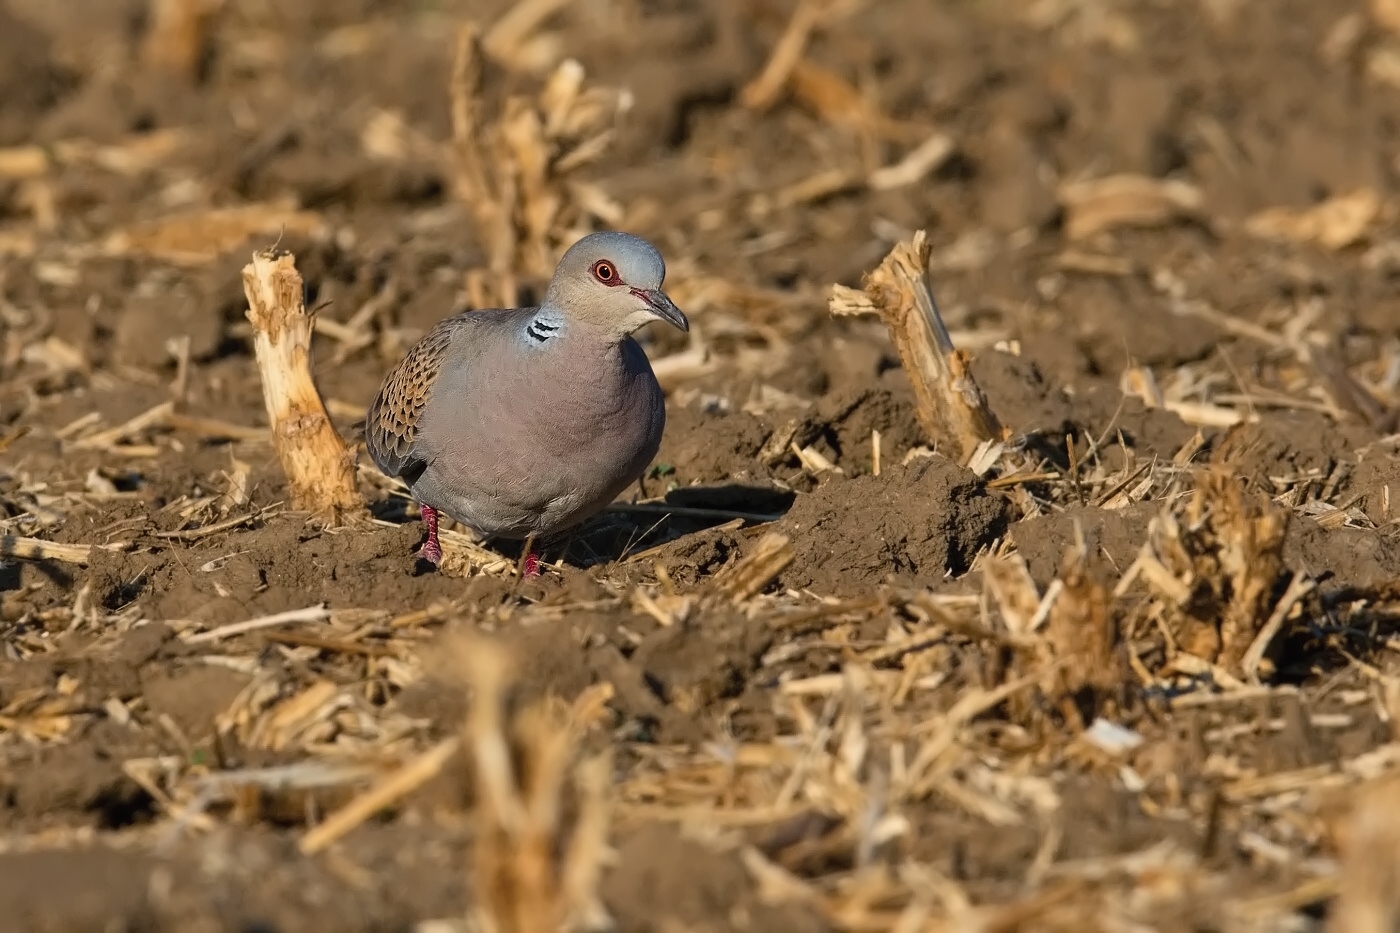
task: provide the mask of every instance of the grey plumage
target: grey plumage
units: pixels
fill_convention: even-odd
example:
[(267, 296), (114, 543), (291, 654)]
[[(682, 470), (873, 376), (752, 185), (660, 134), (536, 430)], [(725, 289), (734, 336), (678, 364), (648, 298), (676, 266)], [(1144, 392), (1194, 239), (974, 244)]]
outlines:
[(665, 421), (664, 398), (643, 350), (630, 335), (649, 321), (661, 319), (687, 331), (689, 322), (661, 290), (666, 268), (653, 246), (628, 234), (609, 232), (584, 237), (563, 256), (539, 308), (471, 311), (449, 317), (433, 328), (389, 375), (367, 412), (365, 437), (370, 456), (386, 475), (402, 477), (422, 506), (429, 537), (420, 555), (437, 563), (436, 511), (441, 511), (486, 536), (517, 539), (544, 538), (569, 529), (601, 510), (643, 473), (659, 447)]

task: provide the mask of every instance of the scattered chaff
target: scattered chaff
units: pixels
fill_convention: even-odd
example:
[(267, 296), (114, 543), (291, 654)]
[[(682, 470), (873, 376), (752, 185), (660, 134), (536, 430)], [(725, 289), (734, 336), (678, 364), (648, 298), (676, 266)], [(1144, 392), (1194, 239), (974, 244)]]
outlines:
[(215, 535), (248, 524), (274, 516), (279, 513), (268, 509), (237, 516), (197, 528), (178, 531), (153, 533), (152, 537), (191, 541)]
[(274, 447), (288, 479), (294, 507), (316, 513), (334, 524), (363, 514), (366, 506), (355, 485), (355, 457), (331, 422), (313, 378), (311, 344), (314, 314), (305, 308), (303, 281), (291, 253), (269, 250), (256, 253), (243, 271), (244, 290), (248, 303), (247, 316), (254, 329), (254, 345)]
[(584, 68), (572, 59), (561, 63), (534, 98), (511, 96), (493, 119), (480, 95), (482, 65), (477, 27), (468, 24), (459, 31), (451, 80), (452, 154), (456, 193), (472, 212), (489, 259), (484, 278), (480, 270), (468, 279), (468, 297), (474, 307), (516, 306), (521, 282), (547, 282), (560, 249), (591, 228), (591, 219), (575, 198), (570, 175), (598, 160), (613, 142), (616, 121), (630, 108), (630, 96), (621, 91), (584, 87)]
[(107, 254), (117, 256), (137, 255), (154, 258), (181, 265), (199, 265), (214, 261), (258, 235), (277, 237), (290, 233), (312, 235), (322, 232), (325, 223), (317, 213), (298, 210), (290, 203), (266, 203), (186, 213), (138, 223), (112, 234), (104, 241), (103, 248)]
[(1354, 802), (1339, 826), (1341, 857), (1338, 894), (1328, 922), (1328, 933), (1381, 933), (1400, 925), (1400, 882), (1395, 855), (1400, 849), (1400, 777), (1393, 774), (1374, 782), (1352, 798)]
[[(608, 833), (611, 756), (606, 752), (576, 763), (576, 745), (599, 714), (608, 690), (584, 692), (569, 709), (547, 702), (510, 714), (507, 695), (512, 679), (512, 665), (506, 653), (491, 641), (473, 638), (455, 643), (454, 654), (472, 691), (472, 705), (465, 724), (464, 748), (471, 761), (475, 780), (475, 842), (468, 878), (475, 921), (485, 933), (550, 933), (577, 924), (592, 928), (608, 918), (597, 893)], [(578, 801), (571, 827), (567, 821), (569, 792)]]
[(1099, 233), (1121, 227), (1152, 227), (1165, 225), (1180, 218), (1199, 216), (1204, 207), (1204, 195), (1198, 187), (1182, 181), (1154, 179), (1138, 175), (1117, 175), (1093, 180), (1067, 183), (1059, 189), (1059, 198), (1066, 211), (1065, 234), (1071, 240), (1086, 239)]
[(110, 144), (100, 145), (84, 139), (61, 140), (51, 145), (24, 145), (0, 149), (0, 178), (21, 179), (40, 178), (63, 168), (78, 166), (90, 166), (126, 175), (133, 175), (159, 166), (189, 144), (192, 134), (185, 128), (169, 128), (128, 136)]
[(122, 424), (107, 430), (84, 436), (73, 443), (73, 447), (95, 449), (111, 449), (152, 427), (163, 426), (168, 422), (174, 411), (174, 402), (164, 402), (153, 407)]
[(382, 810), (411, 793), (438, 774), (460, 747), (460, 738), (451, 737), (436, 744), (379, 782), (304, 835), (299, 843), (299, 849), (303, 854), (312, 855), (322, 850)]
[(742, 559), (716, 576), (714, 584), (717, 590), (737, 602), (743, 602), (760, 592), (792, 562), (794, 556), (789, 537), (771, 531), (758, 541), (751, 552)]
[(1001, 441), (1009, 437), (971, 375), (967, 355), (953, 346), (926, 279), (930, 247), (922, 230), (909, 242), (898, 244), (875, 271), (866, 274), (863, 291), (835, 285), (828, 304), (831, 313), (838, 316), (878, 314), (888, 330), (915, 390), (919, 419), (929, 440), (951, 444), (963, 460), (985, 441)]
[(830, 5), (820, 0), (800, 0), (784, 31), (775, 46), (761, 73), (742, 89), (739, 98), (741, 103), (750, 109), (761, 110), (768, 108), (776, 101), (788, 79), (803, 57), (808, 39), (823, 17), (823, 6)]
[(1241, 658), (1241, 667), (1247, 679), (1254, 683), (1258, 683), (1258, 674), (1266, 652), (1272, 640), (1278, 633), (1294, 608), (1298, 606), (1303, 598), (1317, 586), (1314, 580), (1295, 574), (1290, 580), (1287, 588), (1275, 606), (1269, 618), (1259, 631), (1254, 640)]
[[(271, 434), (240, 410), (204, 318), (172, 341), (173, 371), (125, 364), (74, 321), (112, 322), (111, 291), (86, 279), (93, 245), (68, 239), (108, 233), (140, 289), (184, 288), (211, 270), (164, 270), (147, 259), (203, 264), (256, 234), (325, 233), (325, 222), (289, 203), (131, 223), (128, 189), (152, 206), (239, 203), (202, 165), (205, 125), (91, 143), (75, 140), (0, 150), (10, 201), (0, 252), (26, 258), (0, 271), (1, 461), (0, 558), (98, 564), (98, 549), (139, 534), (155, 553), (74, 574), (74, 593), (55, 585), (71, 567), (9, 567), (0, 601), (7, 678), (0, 701), (0, 745), (26, 763), (32, 747), (80, 743), (92, 722), (156, 751), (121, 766), (151, 800), (152, 824), (99, 830), (97, 840), (133, 848), (183, 833), (177, 853), (245, 834), (299, 838), (338, 879), (373, 890), (355, 856), (372, 820), (472, 758), (475, 832), (441, 796), (401, 820), (430, 847), (467, 835), (481, 929), (552, 929), (564, 917), (594, 921), (613, 792), (621, 821), (679, 823), (752, 876), (734, 875), (733, 909), (695, 922), (741, 926), (752, 898), (797, 906), (837, 930), (1148, 929), (1178, 922), (1243, 930), (1308, 929), (1340, 888), (1333, 920), (1394, 911), (1382, 869), (1387, 793), (1357, 809), (1339, 870), (1307, 801), (1396, 769), (1400, 753), (1371, 737), (1400, 727), (1392, 594), (1285, 565), (1279, 526), (1385, 543), (1400, 357), (1382, 333), (1377, 358), (1356, 362), (1374, 341), (1339, 343), (1331, 298), (1226, 314), (1185, 296), (1209, 255), (1168, 236), (1164, 251), (1116, 255), (1111, 233), (1125, 225), (1216, 218), (1170, 185), (1126, 207), (1109, 188), (1067, 214), (1068, 247), (1042, 226), (1007, 234), (959, 230), (926, 268), (1000, 279), (1004, 289), (959, 282), (946, 334), (936, 322), (910, 325), (936, 357), (993, 348), (1043, 368), (1033, 333), (1074, 311), (1061, 287), (1132, 289), (1158, 282), (1172, 310), (1259, 345), (1233, 381), (1205, 362), (1130, 368), (1122, 388), (1158, 412), (1070, 442), (989, 434), (965, 452), (940, 434), (937, 446), (1008, 504), (1006, 534), (961, 557), (982, 578), (940, 579), (941, 566), (917, 567), (921, 590), (877, 588), (874, 563), (844, 598), (787, 588), (784, 577), (816, 546), (771, 514), (637, 502), (612, 509), (643, 528), (670, 516), (723, 524), (499, 598), (513, 566), (464, 532), (443, 530), (445, 576), (471, 570), (451, 600), (423, 605), (452, 581), (407, 578), (368, 608), (284, 612), (286, 575), (263, 590), (248, 575), (286, 552), (258, 521), (282, 513), (264, 478)], [(687, 348), (654, 362), (671, 410), (744, 411), (777, 426), (754, 456), (797, 493), (868, 467), (887, 486), (931, 448), (909, 439), (904, 398), (892, 422), (879, 399), (842, 425), (825, 413), (833, 391), (884, 353), (880, 328), (857, 321), (816, 330), (860, 365), (808, 380), (817, 282), (772, 271), (836, 234), (854, 256), (912, 237), (907, 209), (871, 217), (868, 193), (924, 184), (962, 144), (927, 122), (890, 119), (879, 100), (924, 117), (945, 108), (888, 94), (861, 43), (823, 42), (773, 65), (770, 107), (786, 93), (810, 113), (741, 119), (810, 131), (815, 150), (770, 167), (733, 152), (732, 132), (701, 132), (676, 156), (676, 202), (621, 203), (636, 162), (589, 181), (627, 95), (586, 90), (551, 19), (562, 0), (523, 0), (483, 32), (480, 64), (514, 74), (455, 84), (487, 189), (472, 191), (455, 153), (447, 175), (471, 210), (484, 260), (466, 286), (472, 304), (502, 304), (542, 281), (557, 250), (598, 224), (664, 231), (673, 295), (699, 319)], [(461, 211), (422, 204), (373, 219), (388, 226), (335, 231), (364, 302), (313, 322), (343, 399), (324, 400), (337, 425), (362, 419), (366, 372), (400, 356), (426, 319), (394, 312), (426, 283), (412, 237), (435, 235)], [(444, 625), (506, 632), (547, 646), (519, 687), (546, 685), (555, 652), (579, 651), (592, 687), (565, 713), (557, 702), (514, 714), (514, 675), (486, 651), (469, 686), (494, 713), (443, 742), (438, 709), (411, 693)], [(1353, 476), (1330, 465), (1276, 469), (1273, 504), (1197, 460), (1238, 436), (1208, 429), (1279, 422), (1276, 408), (1356, 417), (1379, 436)], [(1380, 239), (1394, 208), (1309, 219), (1334, 203), (1272, 219), (1287, 242), (1376, 244), (1325, 259), (1382, 278), (1400, 267), (1400, 245)], [(1100, 791), (1126, 803), (1137, 832), (1160, 818), (1201, 829), (1202, 842), (1105, 855), (1099, 837), (1065, 847)], [(435, 166), (445, 147), (400, 112), (368, 111), (345, 157), (395, 170)], [(1100, 2), (1036, 0), (1033, 12), (1060, 38), (1131, 47), (1132, 22)], [(1400, 54), (1354, 11), (1328, 32), (1326, 59), (1400, 78)], [(151, 688), (169, 670), (178, 678), (214, 671), (244, 684), (212, 724)], [(951, 878), (926, 846), (931, 811), (982, 862), (1009, 841), (1018, 854), (989, 886), (985, 871)], [(282, 37), (249, 33), (240, 13), (218, 43), (240, 75), (254, 75), (288, 52)], [(307, 53), (341, 61), (368, 52), (394, 24), (377, 20), (334, 29)], [(0, 851), (93, 845), (93, 832), (19, 819)], [(1247, 168), (1230, 124), (1193, 117), (1184, 129), (1232, 174)], [(1057, 569), (1029, 520), (1081, 513), (1087, 533)], [(182, 633), (141, 667), (141, 696), (124, 692), (129, 634)], [(178, 599), (191, 618), (154, 621), (170, 573), (188, 574), (210, 605)], [(1312, 253), (1263, 249), (1272, 276), (1316, 282)], [(715, 233), (735, 229), (740, 267), (762, 258), (764, 288), (714, 258)], [(1155, 446), (1163, 410), (1204, 427), (1175, 451)], [(1311, 758), (1310, 729), (1369, 749), (1356, 759)], [(319, 543), (341, 560), (363, 555), (361, 530), (389, 538), (381, 522)], [(391, 495), (387, 507), (411, 515), (402, 487), (362, 465), (352, 478)], [(588, 746), (619, 742), (619, 767), (576, 761), (589, 723)], [(695, 203), (687, 175), (698, 160), (718, 182)], [(1275, 682), (1319, 658), (1319, 678), (1298, 689)], [(934, 315), (933, 298), (888, 288), (860, 310), (889, 295)], [(187, 400), (229, 396), (233, 409), (188, 415)], [(1080, 385), (1049, 384), (1082, 425)], [(892, 521), (859, 544), (876, 554), (900, 532)], [(1236, 0), (1206, 0), (1211, 29)], [(500, 85), (525, 89), (517, 104), (497, 105)], [(593, 14), (579, 6), (569, 23), (588, 35)], [(466, 928), (455, 919), (419, 923), (422, 931)], [(87, 215), (92, 173), (105, 199)], [(92, 399), (121, 392), (120, 414)]]
[(64, 544), (27, 537), (7, 535), (0, 535), (0, 559), (14, 559), (34, 561), (52, 561), (82, 565), (90, 563), (94, 546), (104, 550), (117, 551), (127, 550), (132, 546), (128, 543), (96, 545), (98, 546)]
[[(1166, 510), (1153, 521), (1149, 535), (1150, 547), (1171, 578), (1181, 581), (1182, 594), (1164, 605), (1168, 626), (1184, 651), (1234, 673), (1272, 615), (1274, 590), (1284, 572), (1282, 549), (1290, 515), (1259, 495), (1246, 492), (1229, 470), (1230, 447), (1218, 452), (1215, 463), (1199, 472), (1194, 492), (1176, 511)], [(1158, 564), (1148, 561), (1144, 566), (1155, 568)]]
[(311, 607), (263, 616), (218, 627), (209, 631), (186, 636), (185, 641), (190, 644), (199, 644), (212, 642), (239, 635), (272, 627), (300, 623), (324, 621), (330, 617), (330, 611), (323, 605)]
[(440, 541), (443, 546), (444, 558), (439, 567), (440, 571), (461, 576), (480, 572), (490, 575), (509, 575), (513, 570), (515, 563), (484, 547), (478, 539), (467, 533), (454, 530), (440, 532)]
[[(1333, 401), (1323, 402), (1268, 393), (1257, 389), (1243, 396), (1219, 395), (1218, 400), (1244, 402), (1251, 406), (1249, 415), (1236, 414), (1232, 417), (1216, 405), (1198, 405), (1173, 401), (1165, 405), (1191, 423), (1220, 426), (1258, 419), (1253, 406), (1266, 404), (1286, 408), (1308, 408), (1325, 412), (1340, 419), (1350, 412), (1380, 430), (1389, 430), (1395, 416), (1350, 374), (1326, 340), (1315, 341), (1307, 330), (1326, 311), (1323, 303), (1316, 298), (1303, 302), (1283, 334), (1223, 312), (1206, 302), (1172, 297), (1175, 312), (1201, 318), (1229, 333), (1250, 339), (1272, 349), (1291, 351), (1297, 360), (1313, 369), (1323, 382), (1322, 389)], [(1177, 289), (1169, 276), (1163, 276), (1159, 285), (1170, 291)], [(1190, 420), (1193, 413), (1199, 420)]]
[(211, 26), (225, 0), (150, 0), (149, 27), (142, 52), (147, 63), (169, 70), (184, 80), (192, 82), (197, 78), (208, 51)]
[(537, 72), (553, 65), (558, 58), (559, 36), (539, 33), (538, 29), (553, 14), (567, 5), (571, 0), (521, 0), (512, 5), (487, 32), (482, 42), (483, 48), (496, 62), (514, 70)]
[(1363, 238), (1380, 214), (1381, 200), (1377, 192), (1369, 188), (1362, 188), (1327, 200), (1306, 209), (1282, 207), (1270, 208), (1253, 215), (1245, 221), (1245, 231), (1256, 237), (1300, 243), (1316, 243), (1328, 249), (1337, 250), (1351, 245)]

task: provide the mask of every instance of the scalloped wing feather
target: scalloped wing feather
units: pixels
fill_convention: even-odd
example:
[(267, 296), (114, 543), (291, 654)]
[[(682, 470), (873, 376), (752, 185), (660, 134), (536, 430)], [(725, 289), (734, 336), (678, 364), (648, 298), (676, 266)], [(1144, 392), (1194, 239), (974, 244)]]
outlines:
[(412, 347), (406, 356), (388, 376), (367, 411), (365, 423), (365, 442), (372, 459), (385, 474), (394, 477), (404, 476), (412, 481), (412, 473), (421, 472), (424, 463), (415, 450), (419, 423), (451, 344), (465, 316), (459, 314), (441, 321)]

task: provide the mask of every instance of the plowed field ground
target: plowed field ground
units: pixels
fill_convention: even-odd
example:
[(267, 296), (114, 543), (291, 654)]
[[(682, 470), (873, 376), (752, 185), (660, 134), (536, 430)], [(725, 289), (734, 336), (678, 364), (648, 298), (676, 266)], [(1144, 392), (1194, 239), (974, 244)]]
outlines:
[[(557, 917), (628, 931), (1368, 930), (1365, 910), (1400, 911), (1399, 764), (1400, 464), (1400, 11), (1355, 0), (1006, 0), (497, 2), (0, 0), (0, 524), (11, 558), (0, 567), (0, 926), (25, 931), (370, 930), (548, 930)], [(293, 254), (319, 318), (314, 359), (319, 390), (347, 442), (386, 372), (430, 325), (458, 308), (537, 296), (559, 249), (603, 226), (648, 236), (668, 258), (668, 288), (695, 327), (642, 335), (669, 395), (664, 448), (644, 482), (521, 583), (514, 556), (449, 534), (440, 571), (416, 566), (417, 509), (360, 451), (357, 482), (373, 516), (334, 527), (296, 508), (270, 437), (240, 273), (254, 251), (276, 243)], [(908, 375), (882, 322), (828, 313), (831, 285), (852, 286), (918, 230), (928, 235), (933, 293), (1008, 439), (973, 454), (925, 431)], [(514, 781), (531, 807), (502, 803)]]

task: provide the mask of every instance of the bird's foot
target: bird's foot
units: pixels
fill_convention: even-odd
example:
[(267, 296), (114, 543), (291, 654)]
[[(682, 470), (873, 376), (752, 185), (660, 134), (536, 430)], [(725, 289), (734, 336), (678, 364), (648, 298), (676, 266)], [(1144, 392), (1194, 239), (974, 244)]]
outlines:
[(529, 579), (539, 576), (540, 572), (538, 555), (535, 550), (535, 534), (530, 534), (525, 540), (521, 550), (521, 555), (516, 568), (519, 579)]
[(437, 567), (443, 556), (438, 533), (438, 517), (437, 510), (423, 503), (420, 507), (422, 520), (428, 533), (426, 539), (417, 556)]

